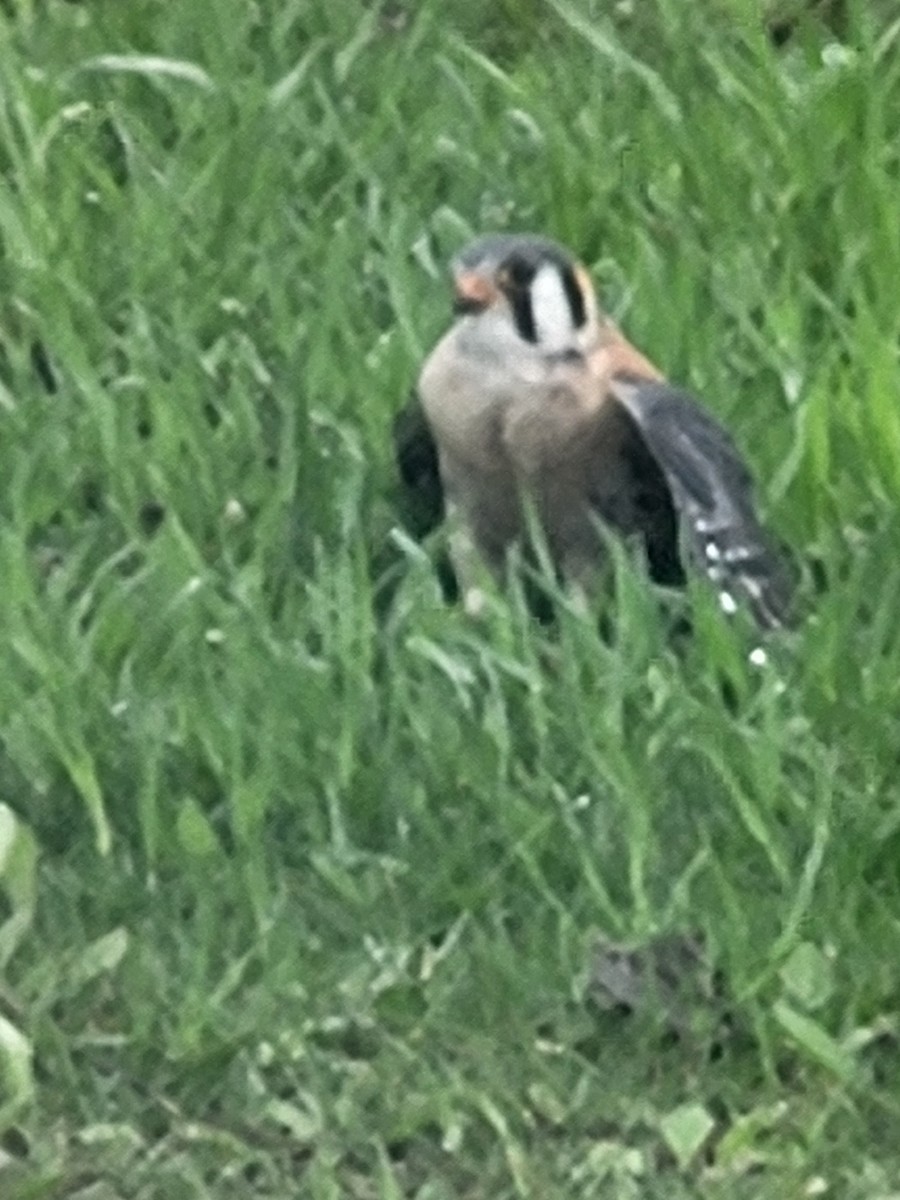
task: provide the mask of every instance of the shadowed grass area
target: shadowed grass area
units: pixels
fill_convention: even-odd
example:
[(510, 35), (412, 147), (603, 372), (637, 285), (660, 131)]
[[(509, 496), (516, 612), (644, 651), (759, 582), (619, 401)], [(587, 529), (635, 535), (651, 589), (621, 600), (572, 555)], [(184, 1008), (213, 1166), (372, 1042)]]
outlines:
[[(591, 4), (585, 0), (368, 6), (358, 2), (21, 2), (0, 14), (0, 952), (0, 1191), (3, 1200), (219, 1200), (249, 1196), (434, 1200), (833, 1196), (886, 1200), (897, 1187), (900, 798), (900, 531), (900, 291), (900, 28), (891, 5)], [(476, 626), (442, 601), (430, 562), (397, 536), (388, 428), (425, 351), (449, 319), (443, 262), (474, 231), (540, 229), (578, 248), (631, 337), (726, 421), (753, 464), (770, 522), (798, 551), (806, 572), (801, 627), (772, 641), (765, 669), (748, 662), (752, 631), (724, 619), (701, 587), (682, 599), (658, 595), (622, 560), (602, 636), (563, 604), (558, 629), (536, 629), (513, 594)], [(664, 934), (701, 938), (715, 992), (686, 979), (677, 1038), (660, 996), (626, 1017), (592, 983), (598, 937), (640, 949)], [(668, 630), (689, 604), (695, 633), (677, 644)]]

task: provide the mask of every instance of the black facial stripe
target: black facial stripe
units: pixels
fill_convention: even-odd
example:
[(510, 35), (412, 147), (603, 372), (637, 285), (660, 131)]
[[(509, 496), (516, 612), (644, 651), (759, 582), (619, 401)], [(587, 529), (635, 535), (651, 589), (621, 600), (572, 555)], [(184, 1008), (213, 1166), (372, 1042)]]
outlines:
[(537, 264), (525, 259), (520, 254), (510, 258), (507, 262), (507, 270), (513, 286), (518, 289), (526, 289), (536, 275)]
[(566, 264), (561, 273), (562, 283), (568, 302), (574, 325), (576, 329), (580, 328), (585, 324), (587, 317), (584, 295), (571, 265)]
[(517, 288), (508, 293), (515, 323), (520, 336), (528, 342), (533, 343), (537, 342), (537, 332), (532, 305), (530, 289), (526, 288), (522, 289)]

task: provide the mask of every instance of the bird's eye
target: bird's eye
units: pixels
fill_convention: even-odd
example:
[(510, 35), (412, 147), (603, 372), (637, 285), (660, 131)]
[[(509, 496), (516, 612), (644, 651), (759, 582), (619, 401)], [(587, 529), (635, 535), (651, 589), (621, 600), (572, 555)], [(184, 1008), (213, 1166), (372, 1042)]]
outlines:
[(522, 289), (528, 287), (534, 277), (535, 269), (533, 265), (520, 258), (512, 258), (500, 271), (499, 278), (502, 286), (515, 289)]

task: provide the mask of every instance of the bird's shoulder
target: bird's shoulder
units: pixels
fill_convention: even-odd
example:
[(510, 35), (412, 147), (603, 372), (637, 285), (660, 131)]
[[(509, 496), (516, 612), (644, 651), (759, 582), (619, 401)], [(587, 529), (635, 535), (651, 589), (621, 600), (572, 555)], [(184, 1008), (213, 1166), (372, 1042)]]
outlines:
[(598, 390), (607, 390), (611, 382), (618, 377), (634, 378), (650, 382), (664, 382), (664, 375), (649, 359), (630, 342), (613, 322), (607, 319), (600, 326), (596, 343), (586, 357), (587, 372)]

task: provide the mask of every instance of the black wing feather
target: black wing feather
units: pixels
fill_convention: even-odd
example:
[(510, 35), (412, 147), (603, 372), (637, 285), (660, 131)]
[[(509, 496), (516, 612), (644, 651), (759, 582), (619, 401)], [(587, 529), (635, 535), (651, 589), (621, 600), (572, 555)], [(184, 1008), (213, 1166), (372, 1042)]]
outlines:
[(440, 525), (444, 517), (445, 507), (443, 486), (441, 481), (437, 446), (417, 394), (413, 392), (405, 405), (394, 418), (392, 432), (395, 457), (403, 489), (401, 504), (404, 520), (415, 538), (423, 539)]
[(613, 381), (610, 388), (632, 419), (644, 445), (665, 477), (678, 513), (689, 557), (713, 582), (721, 592), (747, 604), (762, 627), (775, 628), (788, 624), (793, 581), (786, 559), (763, 528), (756, 513), (751, 474), (730, 436), (692, 395), (666, 384), (621, 378)]

